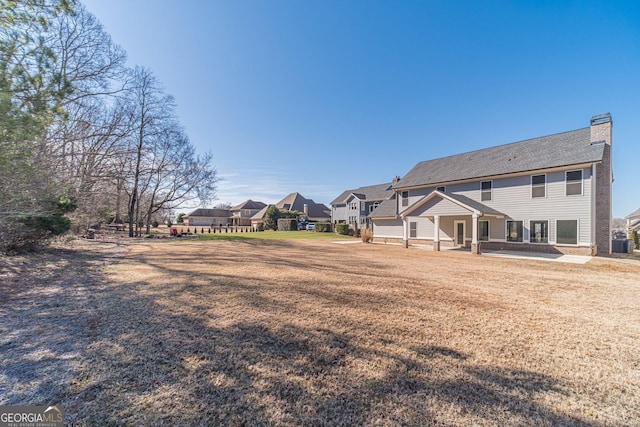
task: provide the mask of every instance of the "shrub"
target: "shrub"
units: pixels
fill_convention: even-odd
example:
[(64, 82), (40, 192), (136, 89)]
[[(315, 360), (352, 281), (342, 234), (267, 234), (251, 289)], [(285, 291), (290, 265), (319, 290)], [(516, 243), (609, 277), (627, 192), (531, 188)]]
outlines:
[(187, 230), (187, 234), (191, 233), (190, 232), (190, 228), (188, 226)]
[(158, 228), (159, 224), (159, 222), (155, 220), (152, 223), (152, 227), (154, 228)]
[(323, 223), (317, 222), (319, 223), (315, 223), (315, 228), (314, 228), (316, 232), (330, 232), (331, 230), (331, 223), (325, 222), (321, 222)]
[(171, 227), (173, 224), (171, 220), (167, 220), (166, 223), (167, 227)]
[(259, 223), (257, 227), (257, 231), (259, 232), (263, 232), (264, 230), (264, 225), (263, 223)]
[(296, 231), (297, 229), (297, 219), (295, 218), (279, 218), (277, 222), (277, 229), (280, 231)]
[(336, 224), (336, 233), (340, 234), (341, 235), (348, 235), (350, 229), (349, 224), (343, 223), (339, 224)]
[(633, 240), (635, 249), (640, 249), (640, 236), (637, 231), (638, 230), (632, 230), (631, 234), (630, 235), (630, 239)]
[(197, 232), (197, 227), (194, 227), (194, 234), (197, 234), (198, 230)]
[(360, 236), (363, 242), (365, 243), (369, 243), (372, 241), (373, 235), (372, 231), (369, 229), (362, 229), (360, 232)]
[(201, 227), (201, 234), (204, 234), (204, 229), (205, 228)]

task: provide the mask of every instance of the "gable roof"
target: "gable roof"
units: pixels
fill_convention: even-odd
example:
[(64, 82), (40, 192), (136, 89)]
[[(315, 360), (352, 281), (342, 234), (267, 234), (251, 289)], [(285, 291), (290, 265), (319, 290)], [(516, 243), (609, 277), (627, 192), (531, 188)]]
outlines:
[(403, 217), (407, 215), (426, 203), (427, 202), (432, 199), (438, 197), (444, 200), (449, 200), (458, 205), (478, 215), (504, 216), (504, 214), (496, 210), (477, 201), (463, 195), (450, 193), (445, 193), (438, 191), (434, 191), (425, 196), (403, 211), (399, 213)]
[(369, 218), (396, 218), (396, 199), (394, 198), (392, 199), (384, 200), (375, 210), (368, 215)]
[(387, 200), (393, 193), (393, 188), (391, 183), (387, 183), (381, 184), (360, 187), (356, 189), (347, 190), (342, 193), (335, 199), (331, 203), (331, 205), (346, 203), (346, 201), (350, 196), (352, 194), (356, 195), (360, 200), (366, 201)]
[(186, 215), (187, 218), (192, 217), (230, 217), (230, 210), (226, 209), (204, 209), (200, 208), (202, 209), (197, 209)]
[[(308, 199), (296, 192), (294, 192), (286, 196), (274, 205), (280, 209), (283, 209), (295, 211), (304, 212), (304, 205), (308, 204), (308, 216), (312, 218), (321, 218), (330, 219), (329, 208), (322, 204), (317, 203), (311, 199)], [(251, 218), (254, 219), (263, 219), (268, 206), (265, 206)]]
[(393, 187), (397, 189), (418, 186), (432, 185), (441, 183), (543, 169), (557, 167), (589, 163), (602, 161), (604, 150), (604, 143), (591, 143), (591, 136), (590, 127), (484, 149), (418, 163)]
[(258, 201), (254, 201), (250, 199), (246, 201), (232, 208), (231, 207), (231, 211), (236, 211), (244, 209), (257, 210), (259, 210), (267, 206), (265, 203)]

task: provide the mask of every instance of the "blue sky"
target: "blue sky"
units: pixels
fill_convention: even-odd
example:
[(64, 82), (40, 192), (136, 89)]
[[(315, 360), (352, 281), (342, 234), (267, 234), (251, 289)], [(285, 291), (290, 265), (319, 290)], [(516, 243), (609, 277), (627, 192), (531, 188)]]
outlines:
[(640, 2), (634, 1), (359, 1), (241, 0), (237, 1), (153, 0), (82, 0), (86, 7), (99, 18), (112, 38), (128, 52), (128, 65), (142, 65), (151, 69), (178, 103), (178, 112), (190, 138), (200, 151), (212, 151), (220, 178), (217, 202), (239, 203), (249, 198), (269, 203), (295, 191), (326, 204), (346, 189), (386, 182), (405, 173), (420, 161), (585, 127), (591, 116), (610, 111), (613, 118), (614, 193), (613, 216), (622, 218), (640, 206), (638, 194), (640, 118)]

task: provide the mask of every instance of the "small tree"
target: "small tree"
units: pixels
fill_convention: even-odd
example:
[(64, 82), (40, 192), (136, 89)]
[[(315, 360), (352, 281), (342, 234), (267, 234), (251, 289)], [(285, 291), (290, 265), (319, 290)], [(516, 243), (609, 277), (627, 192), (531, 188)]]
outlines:
[(272, 205), (267, 208), (265, 213), (264, 224), (264, 228), (267, 229), (277, 230), (278, 223), (278, 219), (281, 218), (281, 212), (276, 206)]
[(179, 213), (177, 217), (177, 223), (183, 223), (183, 217), (187, 214), (183, 213)]
[(633, 240), (635, 249), (640, 249), (640, 237), (637, 231), (638, 230), (632, 230), (632, 231), (630, 234), (630, 239)]
[(339, 223), (341, 224), (336, 224), (335, 228), (337, 233), (341, 235), (348, 235), (350, 229), (349, 224), (343, 223)]
[(373, 235), (372, 231), (369, 229), (362, 229), (360, 232), (360, 236), (363, 242), (365, 243), (369, 243), (372, 241)]

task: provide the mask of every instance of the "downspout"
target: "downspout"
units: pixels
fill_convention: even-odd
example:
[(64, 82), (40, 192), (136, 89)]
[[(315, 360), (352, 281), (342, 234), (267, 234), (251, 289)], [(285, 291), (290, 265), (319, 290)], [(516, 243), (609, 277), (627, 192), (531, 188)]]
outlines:
[[(596, 215), (596, 195), (597, 183), (596, 168), (596, 164), (592, 162), (591, 171), (591, 181), (592, 179), (591, 188), (591, 210), (590, 221), (591, 235), (590, 239), (591, 243), (591, 255), (596, 257), (598, 250), (596, 243), (596, 224), (597, 220)], [(557, 228), (556, 233), (557, 235)], [(556, 239), (557, 242), (557, 236)]]

